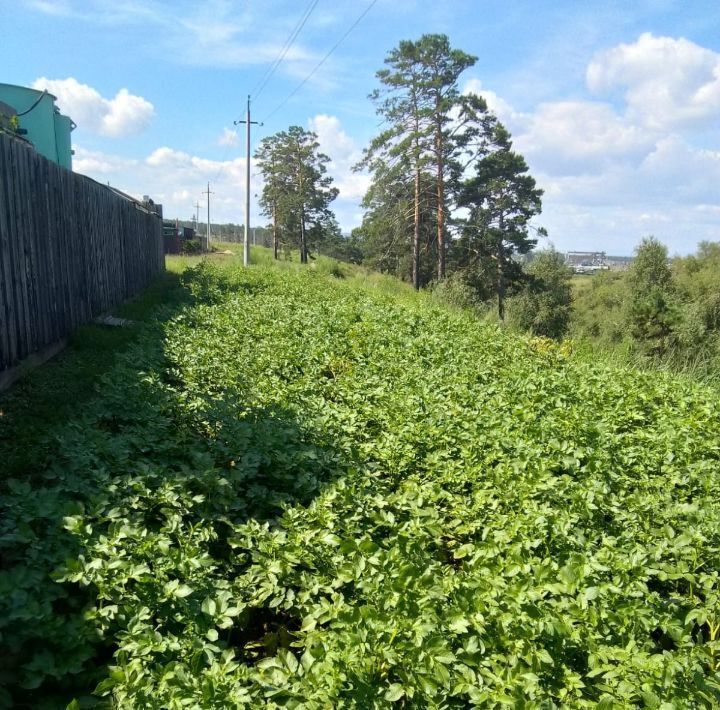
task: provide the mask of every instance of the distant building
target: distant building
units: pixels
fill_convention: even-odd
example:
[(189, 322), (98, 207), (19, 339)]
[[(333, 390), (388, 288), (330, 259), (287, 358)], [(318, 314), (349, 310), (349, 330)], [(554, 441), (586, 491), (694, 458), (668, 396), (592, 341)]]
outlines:
[(183, 252), (185, 243), (196, 238), (196, 234), (194, 229), (179, 224), (178, 220), (172, 221), (164, 219), (163, 224), (164, 250), (166, 254), (179, 254)]
[(572, 268), (575, 273), (594, 273), (598, 271), (610, 269), (606, 262), (606, 256), (605, 252), (586, 252), (574, 251), (572, 252), (567, 252), (565, 256), (565, 263)]
[(576, 273), (582, 274), (586, 273), (590, 274), (598, 271), (613, 270), (625, 270), (632, 262), (634, 257), (613, 256), (609, 256), (604, 252), (595, 252), (573, 251), (565, 253), (565, 263)]
[(610, 269), (614, 271), (622, 271), (626, 270), (630, 267), (633, 262), (635, 257), (631, 256), (607, 256), (607, 263)]
[(72, 168), (71, 133), (76, 126), (70, 117), (61, 114), (55, 103), (57, 98), (46, 91), (37, 90), (32, 88), (0, 83), (0, 125), (5, 127), (17, 123), (17, 133), (34, 146), (36, 151), (48, 159), (71, 171)]

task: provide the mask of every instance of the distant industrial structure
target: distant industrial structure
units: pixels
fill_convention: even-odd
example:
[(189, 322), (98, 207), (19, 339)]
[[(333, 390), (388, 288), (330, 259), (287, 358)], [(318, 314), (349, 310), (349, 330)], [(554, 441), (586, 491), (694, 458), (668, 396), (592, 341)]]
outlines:
[(609, 256), (603, 251), (594, 252), (578, 251), (570, 251), (565, 254), (565, 262), (575, 273), (584, 274), (591, 274), (599, 271), (614, 270), (625, 270), (632, 262), (634, 257), (616, 256)]
[(592, 273), (602, 270), (610, 269), (606, 262), (606, 252), (592, 252), (572, 251), (565, 254), (565, 263), (572, 268), (577, 273)]
[[(196, 231), (191, 227), (184, 226), (177, 220), (163, 220), (163, 228), (164, 250), (165, 254), (179, 254), (185, 252), (188, 244), (196, 239)], [(206, 246), (207, 242), (206, 238), (201, 236), (199, 240), (199, 244), (203, 251), (206, 251)]]
[(68, 170), (72, 170), (72, 159), (71, 134), (76, 126), (70, 117), (61, 114), (56, 104), (56, 97), (46, 91), (16, 85), (0, 83), (0, 129), (30, 143), (40, 155)]

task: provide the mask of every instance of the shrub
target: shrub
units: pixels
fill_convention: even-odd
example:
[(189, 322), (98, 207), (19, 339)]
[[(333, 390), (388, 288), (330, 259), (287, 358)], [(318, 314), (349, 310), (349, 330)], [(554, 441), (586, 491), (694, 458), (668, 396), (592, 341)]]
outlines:
[(456, 308), (467, 308), (477, 310), (483, 309), (485, 306), (480, 294), (466, 279), (464, 274), (460, 272), (455, 272), (442, 281), (435, 283), (432, 289), (432, 296), (441, 302)]
[(572, 277), (572, 272), (564, 263), (563, 255), (553, 250), (538, 253), (527, 269), (528, 279), (520, 293), (508, 301), (508, 318), (511, 324), (524, 331), (529, 331), (534, 335), (558, 339), (562, 338), (568, 330), (571, 315), (572, 293), (570, 282)]
[(194, 239), (183, 240), (182, 251), (183, 254), (194, 255), (201, 253), (201, 245), (200, 240)]

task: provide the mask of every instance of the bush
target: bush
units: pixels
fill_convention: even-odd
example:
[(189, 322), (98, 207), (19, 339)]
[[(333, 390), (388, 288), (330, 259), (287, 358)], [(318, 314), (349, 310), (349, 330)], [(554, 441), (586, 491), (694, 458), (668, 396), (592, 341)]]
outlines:
[(188, 255), (196, 255), (201, 253), (201, 244), (199, 240), (193, 239), (183, 241), (182, 249), (182, 253)]
[(511, 324), (521, 330), (530, 332), (534, 335), (557, 339), (563, 338), (568, 329), (571, 314), (572, 292), (570, 283), (573, 272), (565, 265), (563, 255), (553, 250), (539, 252), (527, 269), (528, 280), (519, 294), (508, 300), (508, 319)]
[(662, 355), (667, 352), (672, 341), (673, 329), (677, 321), (677, 312), (673, 299), (673, 290), (671, 273), (668, 261), (667, 248), (653, 237), (644, 238), (636, 252), (636, 258), (628, 274), (628, 282), (630, 289), (627, 312), (627, 320), (631, 333), (641, 352), (651, 355)]
[(467, 308), (475, 310), (480, 310), (485, 308), (485, 304), (479, 292), (465, 279), (465, 275), (461, 272), (457, 272), (452, 274), (442, 281), (435, 283), (432, 289), (432, 296), (443, 303), (458, 308)]

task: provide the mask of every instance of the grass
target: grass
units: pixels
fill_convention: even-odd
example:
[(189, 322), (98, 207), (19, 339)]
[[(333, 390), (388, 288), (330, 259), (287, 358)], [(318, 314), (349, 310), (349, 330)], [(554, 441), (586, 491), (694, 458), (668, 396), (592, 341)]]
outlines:
[(147, 335), (149, 330), (170, 316), (186, 299), (186, 294), (180, 283), (179, 274), (190, 261), (179, 258), (170, 262), (170, 268), (140, 294), (112, 310), (112, 315), (134, 321), (132, 327), (112, 327), (91, 323), (82, 326), (69, 338), (67, 347), (57, 356), (43, 366), (31, 371), (0, 397), (0, 452), (6, 473), (13, 475), (31, 466), (34, 452), (47, 429), (82, 409), (84, 402), (95, 396), (102, 376), (111, 370), (118, 355)]
[(593, 275), (589, 274), (576, 274), (572, 276), (571, 282), (571, 286), (573, 290), (573, 294), (577, 295), (591, 288)]
[[(404, 282), (393, 276), (378, 273), (362, 266), (341, 261), (322, 255), (317, 255), (311, 258), (307, 268), (300, 263), (299, 252), (294, 250), (286, 254), (281, 252), (279, 260), (275, 260), (271, 249), (260, 246), (251, 246), (250, 263), (254, 266), (299, 272), (306, 268), (317, 273), (347, 280), (351, 284), (379, 293), (412, 299), (425, 298), (426, 294), (417, 294), (409, 283)], [(225, 268), (237, 268), (242, 262), (242, 244), (220, 242), (215, 245), (219, 251), (231, 251), (232, 255), (211, 254), (207, 258)], [(173, 257), (170, 263), (182, 266), (199, 261), (197, 257), (176, 262), (177, 257)]]

